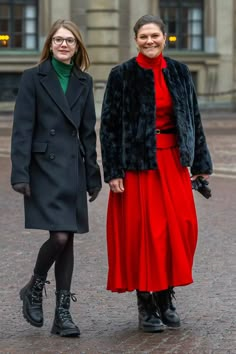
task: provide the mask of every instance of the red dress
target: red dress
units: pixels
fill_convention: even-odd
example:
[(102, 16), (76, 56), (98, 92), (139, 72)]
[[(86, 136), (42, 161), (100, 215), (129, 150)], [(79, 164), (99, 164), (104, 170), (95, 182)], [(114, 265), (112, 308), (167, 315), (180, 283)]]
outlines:
[[(110, 191), (108, 204), (107, 219), (107, 230), (108, 274), (107, 289), (116, 292), (132, 291), (136, 289), (143, 291), (159, 291), (169, 288), (193, 283), (192, 274), (193, 259), (197, 241), (197, 219), (190, 178), (188, 169), (180, 164), (179, 151), (175, 134), (156, 134), (158, 170), (126, 171), (124, 181), (125, 192), (116, 194)], [(162, 55), (151, 60), (140, 53), (137, 58), (138, 64), (144, 68), (153, 70), (156, 96), (156, 125), (158, 129), (165, 129), (175, 126), (172, 103), (161, 69), (167, 65)]]

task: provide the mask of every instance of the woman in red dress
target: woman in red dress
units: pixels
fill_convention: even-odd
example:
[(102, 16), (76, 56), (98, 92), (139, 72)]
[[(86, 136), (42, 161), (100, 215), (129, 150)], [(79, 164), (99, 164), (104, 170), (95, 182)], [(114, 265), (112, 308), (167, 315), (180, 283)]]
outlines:
[[(187, 285), (193, 283), (192, 272), (193, 261), (197, 240), (197, 219), (190, 179), (194, 180), (200, 175), (206, 180), (212, 172), (212, 165), (202, 126), (195, 92), (187, 66), (172, 59), (163, 57), (162, 53), (165, 45), (166, 37), (163, 21), (155, 16), (145, 15), (138, 20), (134, 27), (135, 39), (139, 52), (138, 56), (112, 69), (108, 81), (104, 98), (100, 132), (105, 182), (109, 183), (110, 189), (107, 216), (107, 242), (109, 267), (107, 289), (115, 292), (136, 291), (138, 300), (139, 320), (139, 327), (148, 332), (161, 332), (166, 327), (180, 327), (180, 318), (172, 302), (173, 287)], [(192, 177), (190, 178), (188, 167), (191, 171)]]

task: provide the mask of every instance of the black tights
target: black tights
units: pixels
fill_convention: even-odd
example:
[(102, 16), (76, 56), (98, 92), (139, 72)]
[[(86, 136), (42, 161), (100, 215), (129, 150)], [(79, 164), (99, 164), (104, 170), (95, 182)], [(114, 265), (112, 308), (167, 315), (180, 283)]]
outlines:
[(74, 234), (69, 232), (54, 232), (50, 231), (50, 236), (48, 240), (42, 245), (39, 251), (36, 263), (34, 270), (34, 274), (44, 277), (46, 277), (49, 270), (55, 261), (55, 268), (56, 290), (66, 290), (70, 291), (73, 270), (74, 264), (74, 249), (73, 244), (74, 238)]

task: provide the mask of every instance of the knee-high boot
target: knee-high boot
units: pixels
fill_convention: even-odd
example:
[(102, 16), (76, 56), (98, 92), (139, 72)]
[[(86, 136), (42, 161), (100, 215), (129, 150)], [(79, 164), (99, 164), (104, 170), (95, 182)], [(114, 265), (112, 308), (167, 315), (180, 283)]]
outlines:
[(46, 281), (46, 277), (41, 277), (37, 275), (33, 275), (31, 279), (20, 291), (20, 298), (23, 302), (23, 307), (22, 311), (25, 319), (32, 325), (36, 327), (43, 327), (43, 321), (42, 294), (45, 283), (49, 283), (49, 281)]
[(177, 312), (176, 313), (176, 308), (173, 304), (172, 299), (173, 296), (174, 298), (174, 293), (173, 288), (170, 288), (166, 290), (153, 293), (154, 298), (158, 307), (160, 311), (161, 318), (164, 324), (169, 327), (172, 328), (176, 328), (180, 327), (180, 318)]
[(76, 297), (68, 291), (66, 290), (61, 290), (56, 292), (56, 304), (55, 315), (53, 325), (51, 331), (51, 333), (59, 335), (65, 337), (75, 337), (80, 335), (80, 331), (78, 327), (74, 323), (72, 319), (71, 315), (69, 311), (70, 305), (70, 299), (74, 300), (72, 301), (77, 301)]
[(165, 327), (161, 319), (154, 301), (153, 300), (153, 294), (149, 292), (145, 292), (137, 291), (137, 300), (139, 316), (139, 328), (143, 330), (145, 332), (161, 332), (163, 331)]

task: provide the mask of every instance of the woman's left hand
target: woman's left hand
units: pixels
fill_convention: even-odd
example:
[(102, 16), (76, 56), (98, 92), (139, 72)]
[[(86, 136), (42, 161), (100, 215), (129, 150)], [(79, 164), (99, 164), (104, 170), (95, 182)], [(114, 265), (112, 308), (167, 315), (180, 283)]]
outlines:
[(117, 193), (123, 193), (124, 191), (124, 187), (123, 178), (115, 178), (117, 179), (113, 179), (109, 181), (109, 185), (112, 192)]

